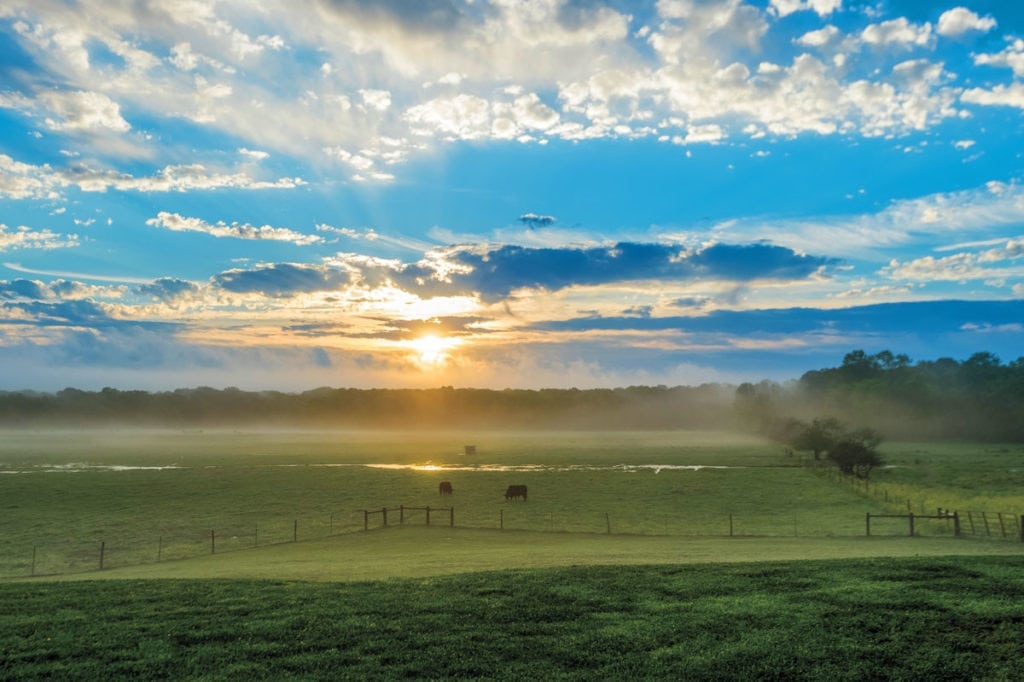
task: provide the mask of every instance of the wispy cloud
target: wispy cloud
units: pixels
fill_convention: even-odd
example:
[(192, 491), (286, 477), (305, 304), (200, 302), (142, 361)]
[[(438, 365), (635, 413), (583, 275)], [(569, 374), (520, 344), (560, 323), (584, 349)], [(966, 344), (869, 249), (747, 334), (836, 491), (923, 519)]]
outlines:
[(309, 245), (323, 242), (323, 238), (317, 235), (302, 234), (288, 228), (274, 227), (268, 225), (258, 226), (235, 222), (228, 224), (221, 221), (212, 224), (195, 217), (185, 217), (175, 213), (161, 212), (156, 217), (146, 221), (147, 225), (179, 232), (197, 232), (220, 238), (231, 238), (251, 240), (265, 240), (289, 242), (298, 245)]
[(75, 272), (71, 271), (28, 268), (14, 262), (4, 262), (3, 266), (13, 271), (28, 274), (67, 278), (79, 280), (123, 283), (148, 284), (151, 280), (147, 278), (89, 273)]
[(65, 188), (74, 187), (84, 192), (105, 192), (109, 190), (129, 192), (177, 192), (234, 189), (250, 190), (291, 189), (306, 184), (301, 178), (282, 178), (270, 181), (257, 180), (244, 172), (224, 173), (212, 172), (201, 164), (166, 166), (154, 175), (142, 176), (84, 165), (53, 169), (49, 164), (35, 165), (19, 162), (4, 154), (0, 154), (0, 198), (24, 199), (29, 198), (58, 199)]

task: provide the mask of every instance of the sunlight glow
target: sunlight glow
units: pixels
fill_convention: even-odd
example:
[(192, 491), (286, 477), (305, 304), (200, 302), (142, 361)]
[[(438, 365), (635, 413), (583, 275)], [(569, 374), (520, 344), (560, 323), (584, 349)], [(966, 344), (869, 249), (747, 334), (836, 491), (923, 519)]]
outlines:
[(408, 346), (417, 354), (417, 360), (421, 366), (436, 366), (442, 364), (452, 357), (448, 351), (461, 344), (461, 340), (452, 338), (444, 338), (431, 334), (407, 342)]

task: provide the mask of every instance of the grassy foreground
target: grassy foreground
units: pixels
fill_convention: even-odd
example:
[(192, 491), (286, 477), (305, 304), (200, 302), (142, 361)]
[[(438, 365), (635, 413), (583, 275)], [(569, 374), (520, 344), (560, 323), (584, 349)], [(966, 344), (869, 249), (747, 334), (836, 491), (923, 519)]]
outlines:
[(881, 559), (623, 567), (599, 566), (489, 572), (365, 583), (201, 580), (185, 581), (29, 582), (0, 584), (0, 677), (8, 679), (242, 678), (367, 679), (470, 677), (504, 679), (616, 679), (629, 677), (673, 679), (1024, 679), (1020, 642), (1024, 640), (1024, 559), (1018, 556)]

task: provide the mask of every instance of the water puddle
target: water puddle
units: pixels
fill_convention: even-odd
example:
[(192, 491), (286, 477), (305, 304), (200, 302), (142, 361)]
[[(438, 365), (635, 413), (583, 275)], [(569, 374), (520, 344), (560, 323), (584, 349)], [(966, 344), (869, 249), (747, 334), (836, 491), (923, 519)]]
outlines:
[[(259, 467), (292, 468), (321, 467), (325, 468), (356, 467), (393, 471), (442, 472), (590, 472), (611, 471), (627, 473), (650, 471), (657, 474), (663, 471), (689, 471), (739, 469), (746, 467), (738, 466), (711, 465), (640, 464), (588, 465), (584, 464), (564, 465), (527, 464), (515, 465), (493, 464), (436, 464), (428, 462), (415, 464), (393, 463), (340, 463), (288, 464), (263, 464)], [(193, 468), (176, 465), (152, 466), (106, 465), (79, 463), (62, 464), (43, 464), (22, 468), (0, 469), (0, 474), (109, 472), (175, 470)], [(207, 465), (198, 468), (207, 469), (229, 468), (222, 465)]]
[(80, 463), (70, 463), (66, 464), (42, 464), (23, 469), (0, 469), (0, 474), (56, 473), (79, 473), (89, 471), (109, 471), (113, 472), (130, 471), (155, 471), (185, 468), (176, 465), (156, 466), (110, 465), (99, 465)]

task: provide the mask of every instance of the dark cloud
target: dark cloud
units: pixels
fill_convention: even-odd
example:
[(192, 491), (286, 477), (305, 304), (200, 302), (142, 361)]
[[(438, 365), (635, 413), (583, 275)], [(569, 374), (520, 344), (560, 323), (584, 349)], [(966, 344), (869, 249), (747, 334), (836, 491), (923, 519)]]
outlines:
[(173, 278), (159, 278), (148, 284), (144, 284), (137, 287), (136, 291), (140, 294), (150, 296), (165, 302), (173, 300), (185, 294), (194, 292), (198, 290), (198, 286), (190, 281)]
[(823, 266), (837, 263), (833, 259), (814, 257), (797, 253), (787, 248), (768, 244), (737, 245), (715, 244), (695, 254), (690, 260), (695, 267), (715, 278), (736, 281), (748, 281), (756, 279), (795, 280), (803, 279), (814, 273)]
[(467, 273), (457, 272), (450, 277), (452, 283), (478, 293), (486, 300), (500, 300), (516, 289), (527, 288), (554, 291), (575, 285), (592, 285), (641, 280), (679, 281), (701, 279), (747, 282), (760, 279), (785, 280), (805, 279), (823, 267), (837, 262), (832, 259), (801, 254), (786, 248), (764, 244), (741, 246), (719, 244), (692, 253), (680, 245), (621, 242), (612, 246), (581, 248), (536, 248), (506, 245), (486, 251), (456, 248), (447, 254), (447, 260), (472, 269)]
[(549, 226), (557, 222), (557, 220), (554, 216), (546, 215), (541, 215), (531, 212), (519, 216), (518, 221), (532, 228), (537, 228)]
[(248, 270), (236, 269), (221, 273), (212, 278), (213, 284), (222, 289), (236, 293), (259, 293), (274, 297), (287, 297), (302, 293), (336, 290), (351, 283), (351, 278), (348, 272), (335, 268), (321, 266), (282, 263), (262, 266)]
[(111, 316), (101, 305), (85, 298), (58, 302), (28, 301), (11, 301), (0, 304), (0, 310), (12, 310), (21, 313), (14, 315), (0, 315), (0, 325), (5, 324), (17, 325), (30, 324), (41, 327), (76, 327), (100, 330), (129, 329), (164, 330), (176, 328), (178, 323), (129, 320), (119, 319)]
[(675, 299), (670, 304), (675, 307), (688, 308), (698, 308), (706, 305), (712, 300), (708, 297), (684, 297)]
[(32, 299), (43, 299), (47, 297), (47, 293), (40, 282), (20, 278), (12, 281), (0, 281), (0, 299), (13, 299), (17, 298)]
[[(399, 265), (356, 259), (346, 260), (343, 265), (270, 264), (248, 269), (231, 269), (212, 278), (212, 284), (226, 291), (284, 297), (313, 291), (331, 292), (356, 283), (371, 288), (392, 284), (422, 297), (478, 295), (487, 302), (499, 301), (518, 289), (555, 291), (576, 285), (587, 286), (643, 280), (661, 281), (717, 280), (742, 284), (761, 279), (784, 281), (805, 279), (836, 260), (801, 254), (786, 248), (764, 244), (741, 246), (718, 244), (696, 252), (677, 244), (621, 242), (611, 246), (542, 248), (506, 245), (488, 247), (455, 246), (420, 262)], [(159, 280), (152, 285), (143, 285), (138, 291), (157, 295), (166, 289), (168, 294), (190, 285), (179, 280)], [(629, 314), (644, 314), (639, 310)]]
[(622, 316), (649, 318), (653, 312), (653, 307), (649, 305), (643, 306), (633, 306), (622, 311)]

